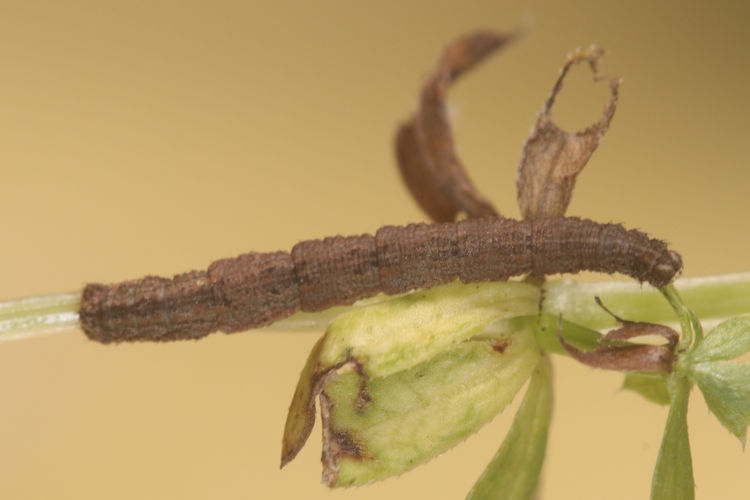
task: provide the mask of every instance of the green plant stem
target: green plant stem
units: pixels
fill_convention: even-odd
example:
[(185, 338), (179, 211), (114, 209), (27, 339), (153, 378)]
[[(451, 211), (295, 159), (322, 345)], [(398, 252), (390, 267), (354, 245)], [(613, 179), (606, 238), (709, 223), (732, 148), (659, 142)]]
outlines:
[[(581, 282), (569, 280), (549, 280), (545, 286), (545, 298), (543, 311), (558, 317), (561, 312), (565, 320), (595, 329), (605, 329), (616, 325), (616, 321), (595, 304), (594, 296), (599, 296), (607, 307), (627, 319), (663, 323), (676, 321), (674, 310), (657, 289), (633, 282)], [(78, 324), (77, 312), (80, 302), (80, 292), (44, 296), (0, 302), (0, 341), (25, 338), (74, 329)], [(699, 278), (679, 279), (675, 284), (686, 304), (703, 320), (720, 319), (750, 312), (750, 273), (737, 273)], [(271, 325), (269, 329), (281, 331), (322, 331), (338, 315), (352, 307), (337, 307), (318, 313), (299, 313)], [(380, 301), (386, 297), (382, 295), (356, 303), (355, 307)]]
[[(606, 307), (625, 319), (658, 323), (676, 322), (675, 310), (664, 298), (658, 289), (632, 282), (598, 282), (590, 283), (567, 280), (551, 280), (545, 286), (545, 300), (542, 311), (556, 316), (562, 313), (565, 320), (595, 329), (606, 329), (617, 325), (616, 321), (595, 303), (594, 297), (599, 296)], [(679, 279), (674, 284), (674, 288), (678, 290), (685, 306), (692, 310), (703, 321), (719, 320), (750, 312), (750, 273), (734, 273), (706, 277)]]
[(673, 308), (678, 317), (680, 323), (682, 334), (678, 346), (678, 351), (684, 350), (691, 346), (694, 339), (696, 347), (703, 339), (702, 327), (695, 314), (691, 309), (687, 307), (672, 283), (661, 289), (662, 293)]
[(25, 338), (64, 331), (78, 326), (78, 312), (81, 296), (80, 292), (75, 292), (4, 301), (0, 303), (0, 340), (12, 340)]

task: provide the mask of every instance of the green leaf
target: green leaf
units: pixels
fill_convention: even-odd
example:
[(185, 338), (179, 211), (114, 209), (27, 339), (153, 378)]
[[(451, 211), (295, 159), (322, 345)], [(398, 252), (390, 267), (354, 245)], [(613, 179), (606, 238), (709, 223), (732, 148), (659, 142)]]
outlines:
[(503, 342), (479, 340), (467, 341), (449, 348), (433, 358), (402, 371), (387, 376), (368, 379), (359, 370), (343, 367), (338, 370), (338, 376), (330, 379), (320, 396), (324, 441), (323, 450), (324, 482), (330, 486), (344, 486), (361, 485), (402, 473), (446, 451), (476, 431), (509, 404), (531, 374), (541, 355), (530, 329), (516, 333)]
[(546, 356), (541, 358), (532, 376), (524, 399), (514, 419), (513, 424), (501, 446), (468, 495), (467, 500), (489, 500), (493, 499), (514, 500), (533, 499), (537, 488), (545, 455), (548, 432), (551, 418), (553, 398), (552, 391), (552, 374), (550, 360)]
[(710, 361), (712, 362), (697, 363), (689, 368), (689, 373), (691, 377), (698, 385), (710, 410), (729, 431), (739, 439), (744, 447), (748, 425), (750, 424), (750, 365), (726, 361)]
[(694, 484), (692, 468), (692, 463), (687, 430), (687, 409), (691, 383), (687, 378), (677, 373), (669, 375), (668, 384), (671, 404), (663, 438), (659, 452), (652, 482), (651, 493), (651, 500), (694, 500)]
[(750, 315), (733, 318), (723, 322), (714, 328), (693, 351), (691, 356), (693, 361), (697, 362), (734, 359), (750, 351)]
[(630, 390), (640, 395), (651, 402), (662, 405), (667, 405), (671, 402), (664, 373), (632, 372), (634, 373), (626, 373), (622, 389)]

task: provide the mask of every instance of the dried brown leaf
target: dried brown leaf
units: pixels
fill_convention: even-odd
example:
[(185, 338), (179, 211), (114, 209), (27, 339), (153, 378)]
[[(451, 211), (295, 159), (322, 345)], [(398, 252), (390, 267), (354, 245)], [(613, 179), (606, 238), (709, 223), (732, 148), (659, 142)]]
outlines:
[(411, 120), (399, 127), (396, 139), (397, 160), (406, 185), (423, 210), (436, 222), (453, 222), (460, 211), (471, 217), (495, 216), (499, 214), (492, 205), (473, 185), (456, 153), (451, 126), (446, 107), (446, 96), (448, 88), (459, 76), (472, 68), (493, 52), (516, 37), (518, 32), (503, 34), (488, 32), (475, 32), (455, 40), (446, 47), (435, 71), (423, 88), (417, 113)]
[(584, 364), (594, 368), (611, 370), (649, 372), (660, 371), (667, 372), (671, 371), (673, 356), (671, 351), (663, 346), (640, 344), (635, 344), (623, 346), (600, 346), (592, 351), (581, 351), (569, 344), (568, 345), (560, 335), (560, 342), (571, 357)]
[(321, 396), (321, 411), (323, 419), (324, 455), (324, 480), (330, 473), (326, 465), (335, 457), (346, 455), (351, 457), (364, 456), (364, 451), (360, 450), (360, 455), (355, 454), (356, 448), (354, 440), (341, 431), (337, 431), (329, 425), (329, 418), (331, 403), (325, 396), (323, 390), (332, 377), (336, 377), (337, 370), (346, 365), (351, 366), (361, 379), (360, 391), (354, 403), (359, 410), (365, 407), (371, 401), (367, 389), (367, 376), (358, 360), (348, 357), (344, 361), (331, 365), (322, 362), (321, 358), (325, 345), (326, 336), (322, 336), (314, 346), (302, 371), (289, 410), (282, 440), (281, 468), (293, 460), (307, 441), (314, 426), (316, 411), (315, 398)]
[[(518, 202), (524, 219), (555, 216), (563, 216), (570, 202), (577, 176), (583, 168), (605, 134), (616, 109), (620, 79), (600, 76), (597, 70), (597, 64), (604, 52), (594, 46), (584, 50), (579, 50), (570, 55), (566, 64), (562, 69), (550, 95), (540, 113), (522, 152), (517, 179), (517, 192)], [(565, 77), (571, 67), (582, 62), (588, 63), (593, 73), (595, 82), (604, 79), (610, 83), (611, 97), (600, 120), (584, 130), (571, 134), (561, 129), (551, 120), (550, 113), (556, 97), (561, 89)]]
[[(670, 372), (674, 358), (674, 350), (679, 338), (678, 334), (672, 329), (663, 325), (643, 322), (635, 322), (621, 319), (605, 308), (597, 296), (597, 303), (624, 326), (609, 332), (601, 339), (602, 344), (593, 350), (584, 352), (567, 343), (562, 336), (562, 323), (558, 323), (558, 337), (561, 344), (569, 355), (580, 362), (594, 368), (627, 371), (652, 372)], [(623, 340), (652, 335), (663, 336), (668, 341), (667, 345), (634, 344), (618, 345), (612, 345), (605, 343), (618, 340)]]
[(437, 180), (430, 170), (430, 165), (423, 154), (420, 144), (417, 139), (413, 121), (399, 125), (396, 137), (396, 153), (398, 163), (404, 182), (414, 198), (431, 219), (438, 222), (453, 222), (460, 209), (448, 193), (439, 188)]
[(679, 334), (673, 329), (664, 325), (645, 322), (635, 322), (621, 318), (604, 306), (598, 295), (595, 299), (598, 305), (606, 312), (623, 325), (621, 328), (610, 331), (601, 339), (605, 341), (620, 340), (627, 340), (633, 338), (654, 335), (661, 336), (667, 340), (670, 351), (674, 351), (679, 339)]

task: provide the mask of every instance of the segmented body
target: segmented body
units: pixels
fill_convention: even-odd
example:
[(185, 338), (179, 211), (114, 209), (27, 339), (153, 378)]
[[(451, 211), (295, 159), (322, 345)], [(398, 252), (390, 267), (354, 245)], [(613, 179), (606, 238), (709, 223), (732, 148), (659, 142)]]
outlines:
[(681, 257), (663, 242), (617, 224), (603, 224), (579, 218), (553, 218), (522, 221), (496, 217), (466, 220), (456, 223), (420, 224), (381, 227), (375, 235), (341, 236), (299, 242), (290, 252), (251, 253), (213, 262), (206, 271), (193, 271), (168, 278), (150, 276), (113, 285), (89, 284), (84, 289), (80, 311), (82, 327), (90, 338), (104, 343), (140, 340), (160, 341), (199, 338), (214, 331), (235, 332), (268, 325), (297, 311), (319, 311), (337, 305), (345, 305), (379, 293), (396, 294), (449, 282), (458, 279), (465, 283), (506, 280), (511, 277), (529, 273), (541, 275), (578, 272), (584, 270), (608, 273), (619, 272), (661, 288), (670, 282), (682, 267)]

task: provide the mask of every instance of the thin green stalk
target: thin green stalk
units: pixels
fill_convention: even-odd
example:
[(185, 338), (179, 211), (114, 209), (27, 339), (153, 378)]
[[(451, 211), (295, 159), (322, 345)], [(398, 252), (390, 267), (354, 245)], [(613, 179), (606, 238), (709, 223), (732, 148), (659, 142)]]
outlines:
[[(676, 321), (674, 310), (658, 289), (635, 282), (596, 282), (590, 283), (567, 280), (551, 280), (545, 286), (545, 300), (542, 311), (556, 316), (562, 313), (565, 320), (596, 329), (603, 329), (616, 326), (616, 321), (595, 303), (594, 297), (599, 296), (604, 304), (616, 314), (627, 319), (657, 323), (667, 323)], [(683, 300), (684, 304), (703, 320), (723, 319), (750, 312), (750, 273), (734, 273), (707, 277), (679, 279), (674, 284)]]
[(662, 293), (675, 311), (678, 317), (681, 326), (682, 334), (678, 346), (678, 350), (685, 350), (692, 344), (694, 338), (696, 347), (703, 339), (702, 328), (694, 312), (686, 306), (672, 283), (660, 289)]
[(11, 300), (0, 303), (0, 341), (18, 339), (58, 332), (77, 327), (78, 323), (78, 312), (81, 296), (80, 292), (74, 292)]

